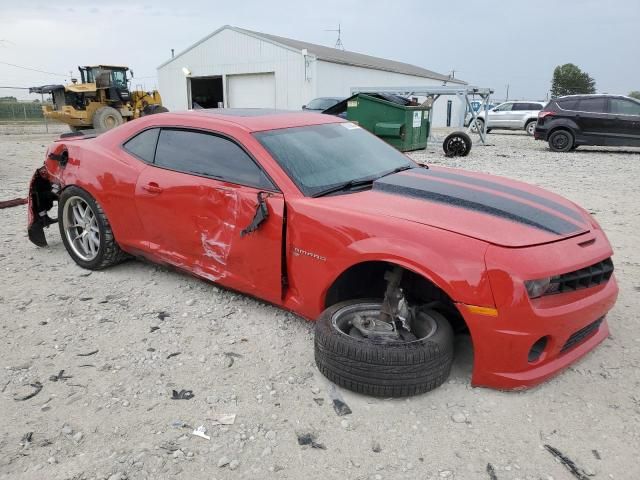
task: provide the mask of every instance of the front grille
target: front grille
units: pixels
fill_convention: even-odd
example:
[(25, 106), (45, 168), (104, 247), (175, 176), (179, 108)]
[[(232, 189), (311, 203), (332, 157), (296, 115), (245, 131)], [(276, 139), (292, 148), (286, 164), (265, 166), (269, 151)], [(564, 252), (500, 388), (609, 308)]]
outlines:
[(614, 270), (614, 266), (611, 257), (602, 261), (587, 267), (575, 271), (552, 277), (550, 285), (545, 294), (565, 293), (595, 286), (605, 283), (609, 280)]
[(590, 324), (574, 333), (566, 342), (561, 349), (561, 353), (564, 353), (574, 347), (581, 343), (598, 330), (600, 326), (604, 320), (604, 316), (595, 321)]

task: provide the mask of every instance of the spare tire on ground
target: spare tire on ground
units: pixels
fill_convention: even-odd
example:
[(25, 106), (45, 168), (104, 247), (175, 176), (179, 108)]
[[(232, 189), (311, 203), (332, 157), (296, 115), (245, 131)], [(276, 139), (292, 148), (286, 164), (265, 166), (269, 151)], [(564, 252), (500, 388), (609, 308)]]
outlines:
[[(359, 393), (381, 397), (400, 397), (424, 393), (438, 387), (448, 378), (453, 360), (453, 333), (450, 324), (443, 315), (433, 309), (423, 308), (416, 314), (409, 333), (400, 340), (389, 341), (385, 335), (391, 325), (376, 319), (382, 304), (382, 300), (358, 299), (335, 304), (324, 311), (316, 322), (315, 333), (315, 360), (320, 371), (335, 384)], [(363, 336), (360, 329), (369, 322), (366, 327), (378, 331), (380, 335)]]
[(471, 138), (465, 132), (453, 132), (444, 139), (443, 146), (444, 153), (447, 157), (466, 156), (470, 153), (472, 146)]

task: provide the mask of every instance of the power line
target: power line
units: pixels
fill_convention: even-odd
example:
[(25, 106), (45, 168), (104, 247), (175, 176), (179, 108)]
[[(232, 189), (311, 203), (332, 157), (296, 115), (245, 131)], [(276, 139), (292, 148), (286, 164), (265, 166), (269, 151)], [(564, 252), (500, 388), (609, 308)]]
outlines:
[(0, 86), (0, 89), (14, 89), (29, 90), (29, 87), (22, 87), (4, 86)]
[(0, 61), (0, 64), (2, 64), (22, 69), (36, 72), (65, 77), (68, 77), (68, 75), (64, 74), (55, 73), (41, 70), (23, 66), (10, 63), (6, 62)]

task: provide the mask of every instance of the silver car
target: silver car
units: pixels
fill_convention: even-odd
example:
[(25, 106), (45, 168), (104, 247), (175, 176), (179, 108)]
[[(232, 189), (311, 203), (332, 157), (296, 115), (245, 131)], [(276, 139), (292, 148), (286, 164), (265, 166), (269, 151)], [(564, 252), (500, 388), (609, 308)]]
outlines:
[[(487, 132), (495, 129), (524, 130), (529, 135), (533, 135), (537, 122), (538, 114), (544, 107), (545, 103), (541, 102), (517, 101), (508, 101), (488, 110), (488, 115)], [(485, 111), (483, 110), (477, 114), (477, 118), (475, 125), (471, 119), (470, 129), (473, 133), (477, 132), (478, 128), (483, 129), (485, 120)]]

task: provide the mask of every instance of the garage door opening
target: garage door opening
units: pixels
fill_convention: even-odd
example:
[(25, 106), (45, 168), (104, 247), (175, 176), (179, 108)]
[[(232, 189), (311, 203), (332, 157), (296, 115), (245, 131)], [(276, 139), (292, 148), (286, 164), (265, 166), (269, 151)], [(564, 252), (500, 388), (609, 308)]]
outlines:
[(216, 77), (198, 77), (190, 79), (191, 104), (190, 107), (195, 109), (202, 108), (218, 108), (223, 106), (224, 99), (223, 90), (223, 85), (222, 76)]

